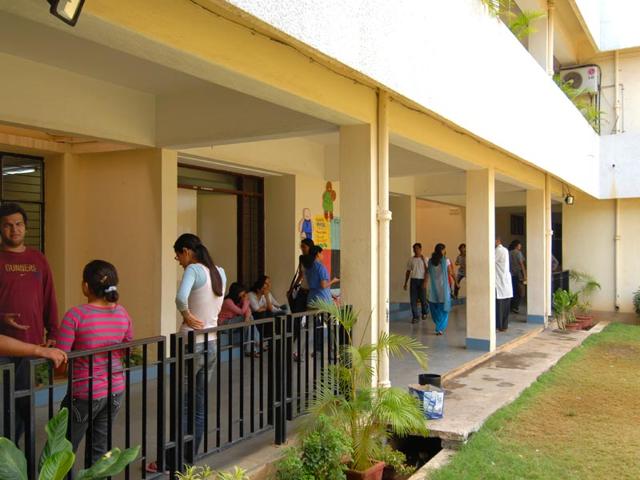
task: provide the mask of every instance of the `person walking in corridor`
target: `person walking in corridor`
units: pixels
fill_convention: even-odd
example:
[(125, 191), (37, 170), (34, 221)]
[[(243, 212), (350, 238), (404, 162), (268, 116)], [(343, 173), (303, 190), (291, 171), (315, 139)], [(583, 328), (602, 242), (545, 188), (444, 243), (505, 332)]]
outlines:
[(455, 279), (454, 296), (457, 300), (459, 294), (460, 286), (461, 281), (466, 277), (466, 243), (461, 243), (458, 248), (460, 254), (456, 257), (455, 264), (458, 268)]
[(412, 246), (414, 254), (408, 261), (405, 275), (404, 290), (406, 291), (409, 284), (410, 302), (412, 313), (412, 323), (417, 323), (420, 318), (417, 302), (420, 301), (421, 306), (422, 320), (426, 319), (428, 314), (428, 307), (426, 291), (426, 274), (427, 268), (426, 261), (422, 253), (422, 244), (416, 243)]
[(509, 265), (512, 283), (513, 296), (510, 304), (511, 312), (517, 314), (519, 313), (519, 308), (522, 295), (525, 289), (527, 274), (526, 276), (525, 258), (522, 252), (522, 244), (520, 240), (514, 239), (511, 243), (509, 249)]
[(511, 299), (513, 296), (512, 282), (509, 265), (509, 252), (502, 244), (500, 237), (496, 237), (495, 244), (495, 277), (496, 299), (496, 327), (498, 331), (503, 332), (508, 329), (508, 324)]
[(451, 307), (451, 288), (452, 268), (450, 260), (446, 256), (446, 246), (441, 243), (436, 244), (428, 263), (429, 306), (433, 320), (435, 324), (436, 335), (443, 335), (448, 325), (448, 318)]

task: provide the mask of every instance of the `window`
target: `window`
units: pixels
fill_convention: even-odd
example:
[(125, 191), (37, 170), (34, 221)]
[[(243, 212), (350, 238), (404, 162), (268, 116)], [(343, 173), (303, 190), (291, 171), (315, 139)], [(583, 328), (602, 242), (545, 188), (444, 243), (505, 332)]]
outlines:
[(44, 247), (44, 164), (43, 158), (0, 152), (0, 161), (2, 172), (2, 179), (0, 183), (0, 203), (17, 202), (26, 210), (28, 218), (27, 232), (25, 241), (26, 245), (43, 251)]
[(511, 235), (524, 235), (525, 231), (525, 217), (522, 215), (511, 215), (510, 220), (510, 225)]

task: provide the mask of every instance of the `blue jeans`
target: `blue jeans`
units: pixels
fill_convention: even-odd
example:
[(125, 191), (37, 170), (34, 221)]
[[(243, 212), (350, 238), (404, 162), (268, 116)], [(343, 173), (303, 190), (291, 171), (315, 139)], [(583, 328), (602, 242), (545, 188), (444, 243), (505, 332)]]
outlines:
[(426, 289), (423, 285), (425, 284), (423, 279), (410, 278), (410, 300), (413, 319), (419, 319), (420, 317), (417, 305), (417, 301), (420, 300), (421, 306), (422, 315), (424, 316), (428, 314), (428, 310), (426, 294)]
[[(195, 352), (201, 354), (195, 359), (194, 368), (196, 369), (195, 380), (195, 435), (194, 452), (197, 454), (204, 435), (206, 407), (205, 400), (205, 394), (207, 387), (213, 376), (217, 359), (216, 341), (209, 341), (207, 351), (208, 355), (207, 360), (207, 371), (205, 376), (205, 343), (198, 343), (195, 348)], [(184, 426), (185, 433), (187, 430), (187, 419), (188, 411), (186, 398), (185, 401)]]

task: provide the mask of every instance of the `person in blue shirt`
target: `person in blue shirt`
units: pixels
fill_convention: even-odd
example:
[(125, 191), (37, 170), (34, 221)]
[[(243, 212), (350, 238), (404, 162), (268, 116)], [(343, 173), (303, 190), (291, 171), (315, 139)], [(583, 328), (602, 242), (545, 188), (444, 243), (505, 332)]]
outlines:
[(302, 261), (304, 269), (304, 274), (309, 287), (307, 306), (311, 307), (314, 302), (319, 301), (331, 302), (332, 298), (330, 286), (340, 280), (336, 278), (331, 280), (328, 271), (322, 262), (322, 247), (315, 245), (310, 250), (308, 255), (303, 256)]

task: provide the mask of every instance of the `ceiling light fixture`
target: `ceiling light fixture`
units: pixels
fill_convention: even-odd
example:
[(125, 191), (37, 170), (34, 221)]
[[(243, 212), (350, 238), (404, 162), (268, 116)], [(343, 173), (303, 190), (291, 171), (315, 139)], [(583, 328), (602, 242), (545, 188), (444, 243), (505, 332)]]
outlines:
[(78, 20), (85, 1), (86, 0), (47, 0), (51, 7), (50, 9), (50, 13), (61, 20), (65, 23), (71, 26), (75, 26)]

